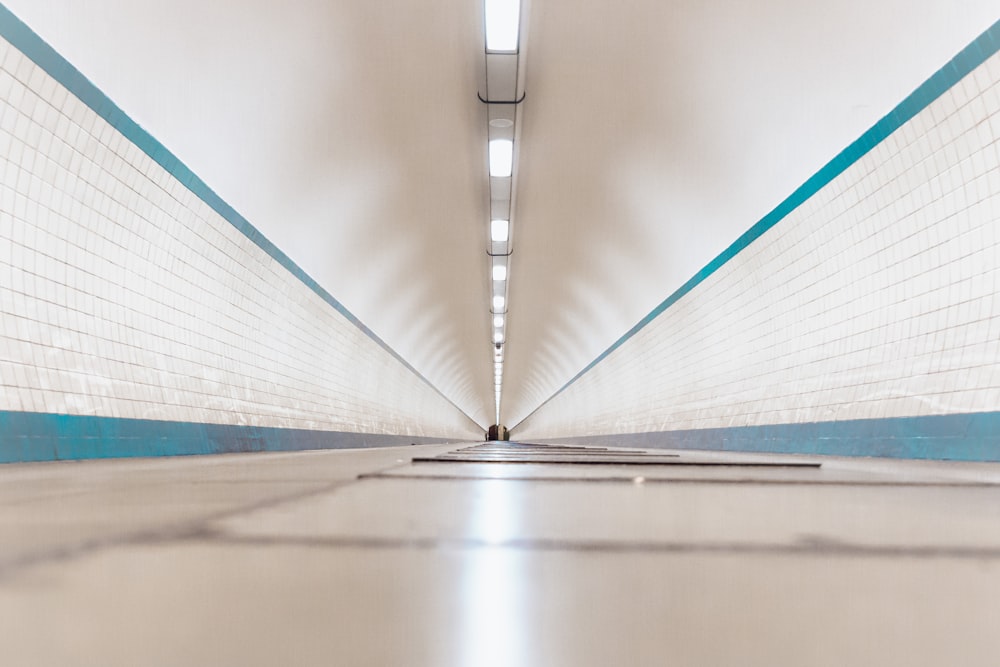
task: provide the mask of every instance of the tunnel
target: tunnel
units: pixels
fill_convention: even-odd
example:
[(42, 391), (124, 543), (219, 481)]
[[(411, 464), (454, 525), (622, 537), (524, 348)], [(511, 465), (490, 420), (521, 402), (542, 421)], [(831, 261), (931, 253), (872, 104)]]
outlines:
[(5, 665), (995, 665), (1000, 589), (1000, 24), (996, 4), (982, 0), (834, 0), (830, 3), (646, 0), (623, 4), (558, 0), (323, 1), (209, 0), (3, 0), (0, 6), (0, 650)]

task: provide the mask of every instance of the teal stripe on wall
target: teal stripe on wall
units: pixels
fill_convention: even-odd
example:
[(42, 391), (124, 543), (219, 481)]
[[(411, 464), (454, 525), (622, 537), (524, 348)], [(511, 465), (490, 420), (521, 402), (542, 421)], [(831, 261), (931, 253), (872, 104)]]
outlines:
[(0, 35), (57, 81), (169, 173), (188, 189), (304, 284), (437, 393), (446, 401), (475, 423), (469, 416), (322, 287), (242, 216), (219, 196), (172, 153), (133, 120), (81, 73), (4, 6), (0, 3)]
[(776, 453), (786, 453), (967, 461), (1000, 461), (1000, 412), (959, 414), (803, 423), (620, 434), (553, 439), (542, 442), (596, 444), (610, 446)]
[(180, 422), (8, 411), (0, 411), (0, 463), (106, 458), (145, 457), (248, 452), (354, 448), (450, 442), (442, 439), (407, 436)]
[(1000, 20), (998, 20), (865, 133), (836, 156), (776, 207), (750, 228), (725, 250), (710, 262), (547, 399), (519, 423), (522, 423), (587, 373), (651, 322), (752, 243), (883, 141), (1000, 49)]

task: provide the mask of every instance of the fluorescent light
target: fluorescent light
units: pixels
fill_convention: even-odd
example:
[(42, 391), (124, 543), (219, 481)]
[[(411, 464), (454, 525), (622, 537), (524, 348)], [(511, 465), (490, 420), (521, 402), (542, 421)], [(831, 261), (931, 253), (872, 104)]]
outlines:
[(498, 265), (494, 265), (492, 269), (492, 274), (493, 280), (498, 281), (502, 281), (506, 279), (507, 275), (507, 266), (500, 264)]
[(496, 315), (493, 320), (493, 323), (495, 327), (502, 327), (504, 322), (504, 319), (502, 315)]
[(520, 0), (485, 0), (486, 48), (491, 51), (516, 51), (518, 46)]
[(513, 141), (505, 139), (497, 139), (489, 142), (489, 150), (490, 176), (495, 177), (510, 177), (512, 173), (512, 161)]
[(506, 242), (509, 237), (509, 220), (496, 219), (491, 221), (491, 238), (493, 242)]
[(505, 306), (505, 297), (501, 295), (493, 296), (493, 306), (495, 311), (502, 311)]

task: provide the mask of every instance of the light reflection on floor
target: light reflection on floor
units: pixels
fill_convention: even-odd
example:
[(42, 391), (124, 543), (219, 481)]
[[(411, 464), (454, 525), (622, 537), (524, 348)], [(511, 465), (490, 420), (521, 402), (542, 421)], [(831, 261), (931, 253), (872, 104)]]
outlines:
[[(492, 667), (531, 664), (527, 649), (531, 644), (527, 592), (525, 588), (525, 557), (521, 551), (492, 546), (469, 552), (463, 560), (461, 579), (461, 594), (462, 600), (461, 631), (457, 636), (461, 644), (459, 664)], [(518, 535), (523, 508), (515, 488), (518, 483), (501, 480), (488, 480), (477, 489), (469, 515), (469, 532), (496, 546)]]

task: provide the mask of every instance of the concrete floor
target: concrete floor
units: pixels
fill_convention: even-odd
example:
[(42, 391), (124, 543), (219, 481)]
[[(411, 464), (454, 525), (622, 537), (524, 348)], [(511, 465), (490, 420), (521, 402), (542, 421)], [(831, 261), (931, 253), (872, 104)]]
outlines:
[[(768, 665), (1000, 665), (1000, 465), (823, 458), (821, 468), (410, 462), (458, 449), (447, 445), (369, 450), (12, 465), (0, 466), (0, 653), (4, 666), (27, 665)], [(681, 462), (775, 461), (766, 456), (676, 452)]]

